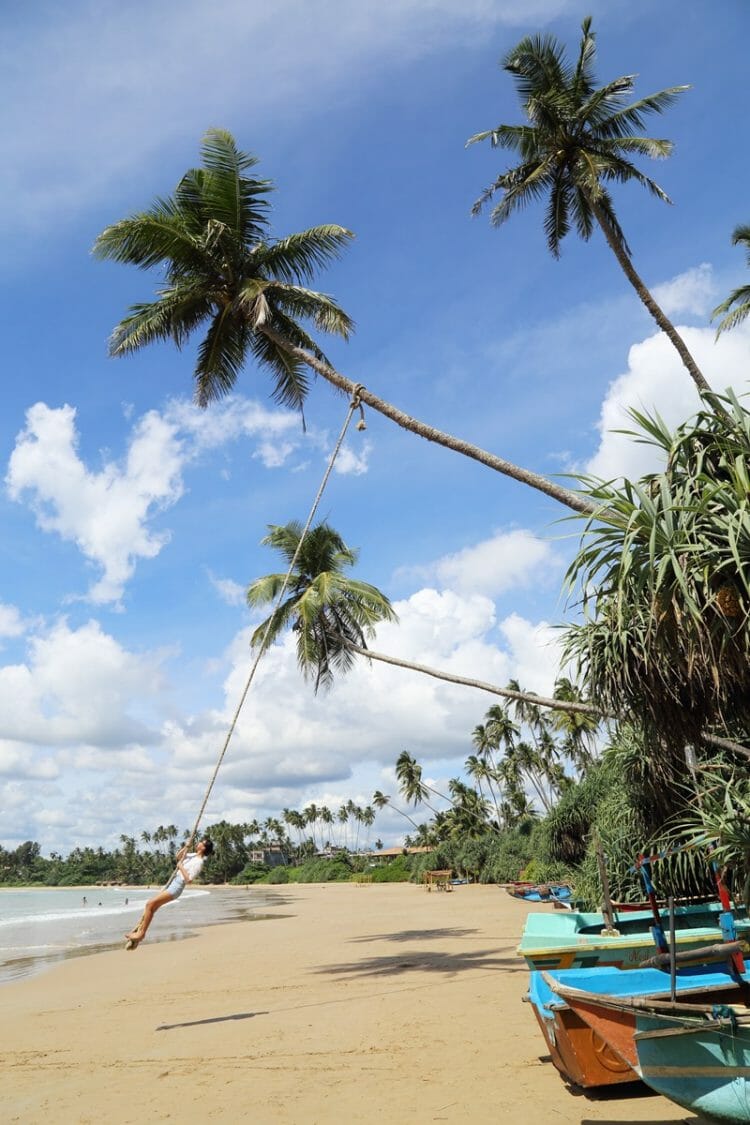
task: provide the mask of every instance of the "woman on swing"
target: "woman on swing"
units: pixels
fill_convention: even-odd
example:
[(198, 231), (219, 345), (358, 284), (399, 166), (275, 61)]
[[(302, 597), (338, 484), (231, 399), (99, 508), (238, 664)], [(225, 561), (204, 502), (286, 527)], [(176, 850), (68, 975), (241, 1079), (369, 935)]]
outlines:
[(213, 853), (213, 842), (205, 837), (198, 843), (194, 852), (188, 852), (188, 844), (179, 850), (176, 856), (176, 870), (167, 886), (157, 895), (146, 903), (142, 917), (136, 927), (130, 932), (125, 934), (126, 939), (135, 945), (140, 943), (145, 937), (155, 913), (160, 907), (179, 898), (186, 886), (198, 876), (206, 859)]

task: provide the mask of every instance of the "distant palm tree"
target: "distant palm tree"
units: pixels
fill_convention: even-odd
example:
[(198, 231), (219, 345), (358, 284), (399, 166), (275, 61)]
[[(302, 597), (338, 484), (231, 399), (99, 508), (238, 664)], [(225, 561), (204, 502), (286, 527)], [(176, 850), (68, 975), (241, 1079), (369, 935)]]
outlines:
[[(735, 327), (746, 319), (750, 313), (750, 285), (745, 285), (734, 290), (727, 299), (714, 309), (712, 319), (724, 314), (717, 328), (717, 336), (724, 331)], [(750, 225), (742, 225), (735, 229), (732, 236), (733, 245), (743, 244), (747, 254), (747, 262), (750, 267)]]
[(308, 370), (352, 396), (357, 391), (362, 401), (408, 431), (467, 456), (534, 488), (578, 512), (594, 512), (598, 505), (552, 481), (407, 415), (334, 369), (306, 327), (348, 338), (354, 324), (333, 298), (308, 288), (318, 271), (337, 258), (353, 236), (346, 228), (328, 223), (279, 239), (271, 237), (268, 215), (272, 182), (252, 175), (258, 158), (239, 150), (230, 132), (212, 128), (203, 138), (201, 167), (187, 171), (171, 196), (157, 199), (150, 209), (108, 226), (96, 240), (93, 251), (97, 257), (162, 272), (164, 281), (154, 301), (136, 304), (112, 332), (110, 353), (118, 357), (159, 341), (173, 341), (179, 348), (204, 325), (208, 329), (198, 348), (194, 372), (196, 400), (202, 407), (230, 391), (249, 358), (271, 371), (275, 401), (302, 410), (308, 390)]
[[(325, 522), (307, 531), (284, 600), (254, 632), (251, 639), (252, 646), (270, 646), (289, 624), (297, 634), (297, 655), (302, 674), (314, 676), (316, 692), (320, 686), (330, 687), (335, 667), (346, 672), (353, 663), (349, 642), (366, 649), (366, 639), (374, 635), (374, 625), (379, 622), (397, 620), (388, 598), (375, 587), (347, 576), (344, 571), (355, 564), (358, 553), (348, 548), (338, 533)], [(261, 544), (274, 547), (291, 563), (300, 543), (302, 528), (298, 522), (293, 522), (283, 526), (272, 526)], [(274, 601), (283, 587), (285, 574), (272, 574), (253, 582), (246, 593), (250, 607), (262, 606)]]
[(503, 58), (502, 67), (514, 77), (528, 124), (499, 126), (472, 136), (467, 145), (488, 139), (494, 147), (516, 151), (521, 163), (499, 175), (474, 204), (474, 214), (500, 192), (502, 196), (491, 212), (491, 222), (497, 227), (530, 202), (548, 196), (544, 225), (549, 249), (558, 258), (561, 242), (573, 224), (583, 240), (589, 240), (596, 222), (625, 274), (656, 323), (671, 341), (701, 394), (710, 393), (710, 387), (686, 345), (633, 266), (630, 250), (616, 215), (607, 185), (635, 181), (664, 202), (671, 202), (662, 188), (633, 164), (632, 157), (665, 158), (672, 152), (672, 142), (640, 135), (646, 116), (665, 111), (688, 86), (675, 86), (627, 104), (634, 87), (634, 75), (621, 76), (597, 88), (594, 70), (596, 46), (590, 17), (584, 19), (576, 63), (569, 63), (564, 46), (552, 35), (526, 37)]
[(312, 802), (303, 809), (306, 825), (311, 826), (313, 843), (317, 852), (318, 849), (317, 839), (315, 829), (319, 814), (317, 806)]
[(390, 807), (400, 815), (404, 817), (416, 828), (420, 827), (407, 813), (392, 804), (390, 796), (384, 794), (380, 791), (376, 789), (372, 799), (374, 809), (381, 810), (386, 807)]
[(449, 798), (424, 782), (422, 767), (408, 751), (403, 750), (396, 761), (395, 772), (400, 785), (402, 794), (408, 803), (416, 805), (422, 803), (437, 815), (438, 811), (429, 802), (427, 798), (429, 794), (433, 794), (448, 802)]

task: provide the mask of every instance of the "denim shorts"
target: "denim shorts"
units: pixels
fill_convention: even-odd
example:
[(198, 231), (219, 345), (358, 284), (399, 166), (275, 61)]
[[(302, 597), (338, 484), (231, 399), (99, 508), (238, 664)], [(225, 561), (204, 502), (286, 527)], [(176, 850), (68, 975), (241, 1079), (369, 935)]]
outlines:
[(177, 873), (173, 877), (169, 883), (165, 888), (165, 892), (171, 895), (173, 899), (179, 898), (185, 888), (185, 882), (181, 874)]

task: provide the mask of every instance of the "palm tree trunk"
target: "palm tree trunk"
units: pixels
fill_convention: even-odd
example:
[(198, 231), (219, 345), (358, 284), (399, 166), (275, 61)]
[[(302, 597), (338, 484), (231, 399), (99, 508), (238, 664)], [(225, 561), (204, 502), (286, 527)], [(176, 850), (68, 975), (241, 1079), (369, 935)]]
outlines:
[(667, 336), (675, 348), (702, 397), (713, 393), (711, 388), (679, 333), (659, 305), (635, 269), (629, 256), (607, 221), (606, 216), (589, 194), (588, 201), (607, 242), (626, 276), (658, 326)]
[(258, 330), (287, 352), (310, 367), (314, 372), (339, 389), (351, 395), (357, 394), (361, 401), (407, 430), (479, 462), (507, 476), (536, 489), (571, 509), (584, 514), (594, 514), (600, 511), (599, 506), (592, 501), (551, 481), (544, 476), (518, 466), (473, 444), (437, 429), (412, 417), (388, 402), (379, 398), (360, 384), (355, 383), (308, 351), (292, 344), (282, 335), (264, 325), (260, 325)]
[[(411, 661), (398, 658), (355, 645), (341, 636), (340, 638), (352, 652), (369, 659), (413, 671), (452, 683), (473, 688), (517, 701), (533, 703), (541, 707), (564, 712), (586, 714), (605, 719), (613, 719), (617, 716), (604, 714), (601, 709), (589, 703), (564, 701), (499, 687), (480, 680), (456, 675)], [(701, 741), (731, 751), (750, 759), (750, 750), (733, 740), (706, 732), (701, 735)]]
[(401, 659), (358, 646), (339, 635), (340, 639), (350, 651), (366, 658), (414, 671), (459, 685), (471, 687), (516, 701), (531, 702), (550, 709), (568, 712), (577, 712), (602, 717), (601, 710), (592, 704), (568, 702), (544, 697), (500, 687), (478, 680), (453, 674), (414, 662)]

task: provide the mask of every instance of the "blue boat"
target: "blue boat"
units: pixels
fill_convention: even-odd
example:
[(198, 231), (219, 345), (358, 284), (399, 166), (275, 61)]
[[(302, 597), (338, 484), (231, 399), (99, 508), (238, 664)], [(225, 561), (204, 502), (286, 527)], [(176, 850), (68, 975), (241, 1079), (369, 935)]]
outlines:
[(572, 887), (567, 884), (539, 884), (535, 885), (518, 883), (509, 885), (506, 888), (511, 896), (527, 902), (553, 902), (568, 903), (572, 898)]
[[(555, 1066), (571, 1083), (586, 1088), (636, 1081), (640, 1076), (633, 1038), (636, 1029), (634, 1004), (669, 999), (671, 992), (670, 973), (659, 969), (636, 969), (625, 972), (619, 969), (596, 968), (587, 970), (569, 970), (531, 973), (527, 999), (531, 1004)], [(716, 1003), (724, 1004), (750, 1001), (750, 984), (727, 969), (702, 966), (696, 969), (678, 970), (675, 980), (675, 993), (679, 1003), (701, 1006)], [(619, 1006), (624, 1000), (627, 1005), (622, 1011)]]
[(540, 974), (549, 991), (588, 1027), (593, 1040), (603, 1044), (651, 1088), (682, 1106), (719, 1122), (750, 1122), (750, 976), (727, 967), (726, 971), (704, 966), (697, 970), (677, 970), (674, 982), (675, 996), (672, 1000), (670, 974), (658, 969), (629, 971), (599, 969)]

